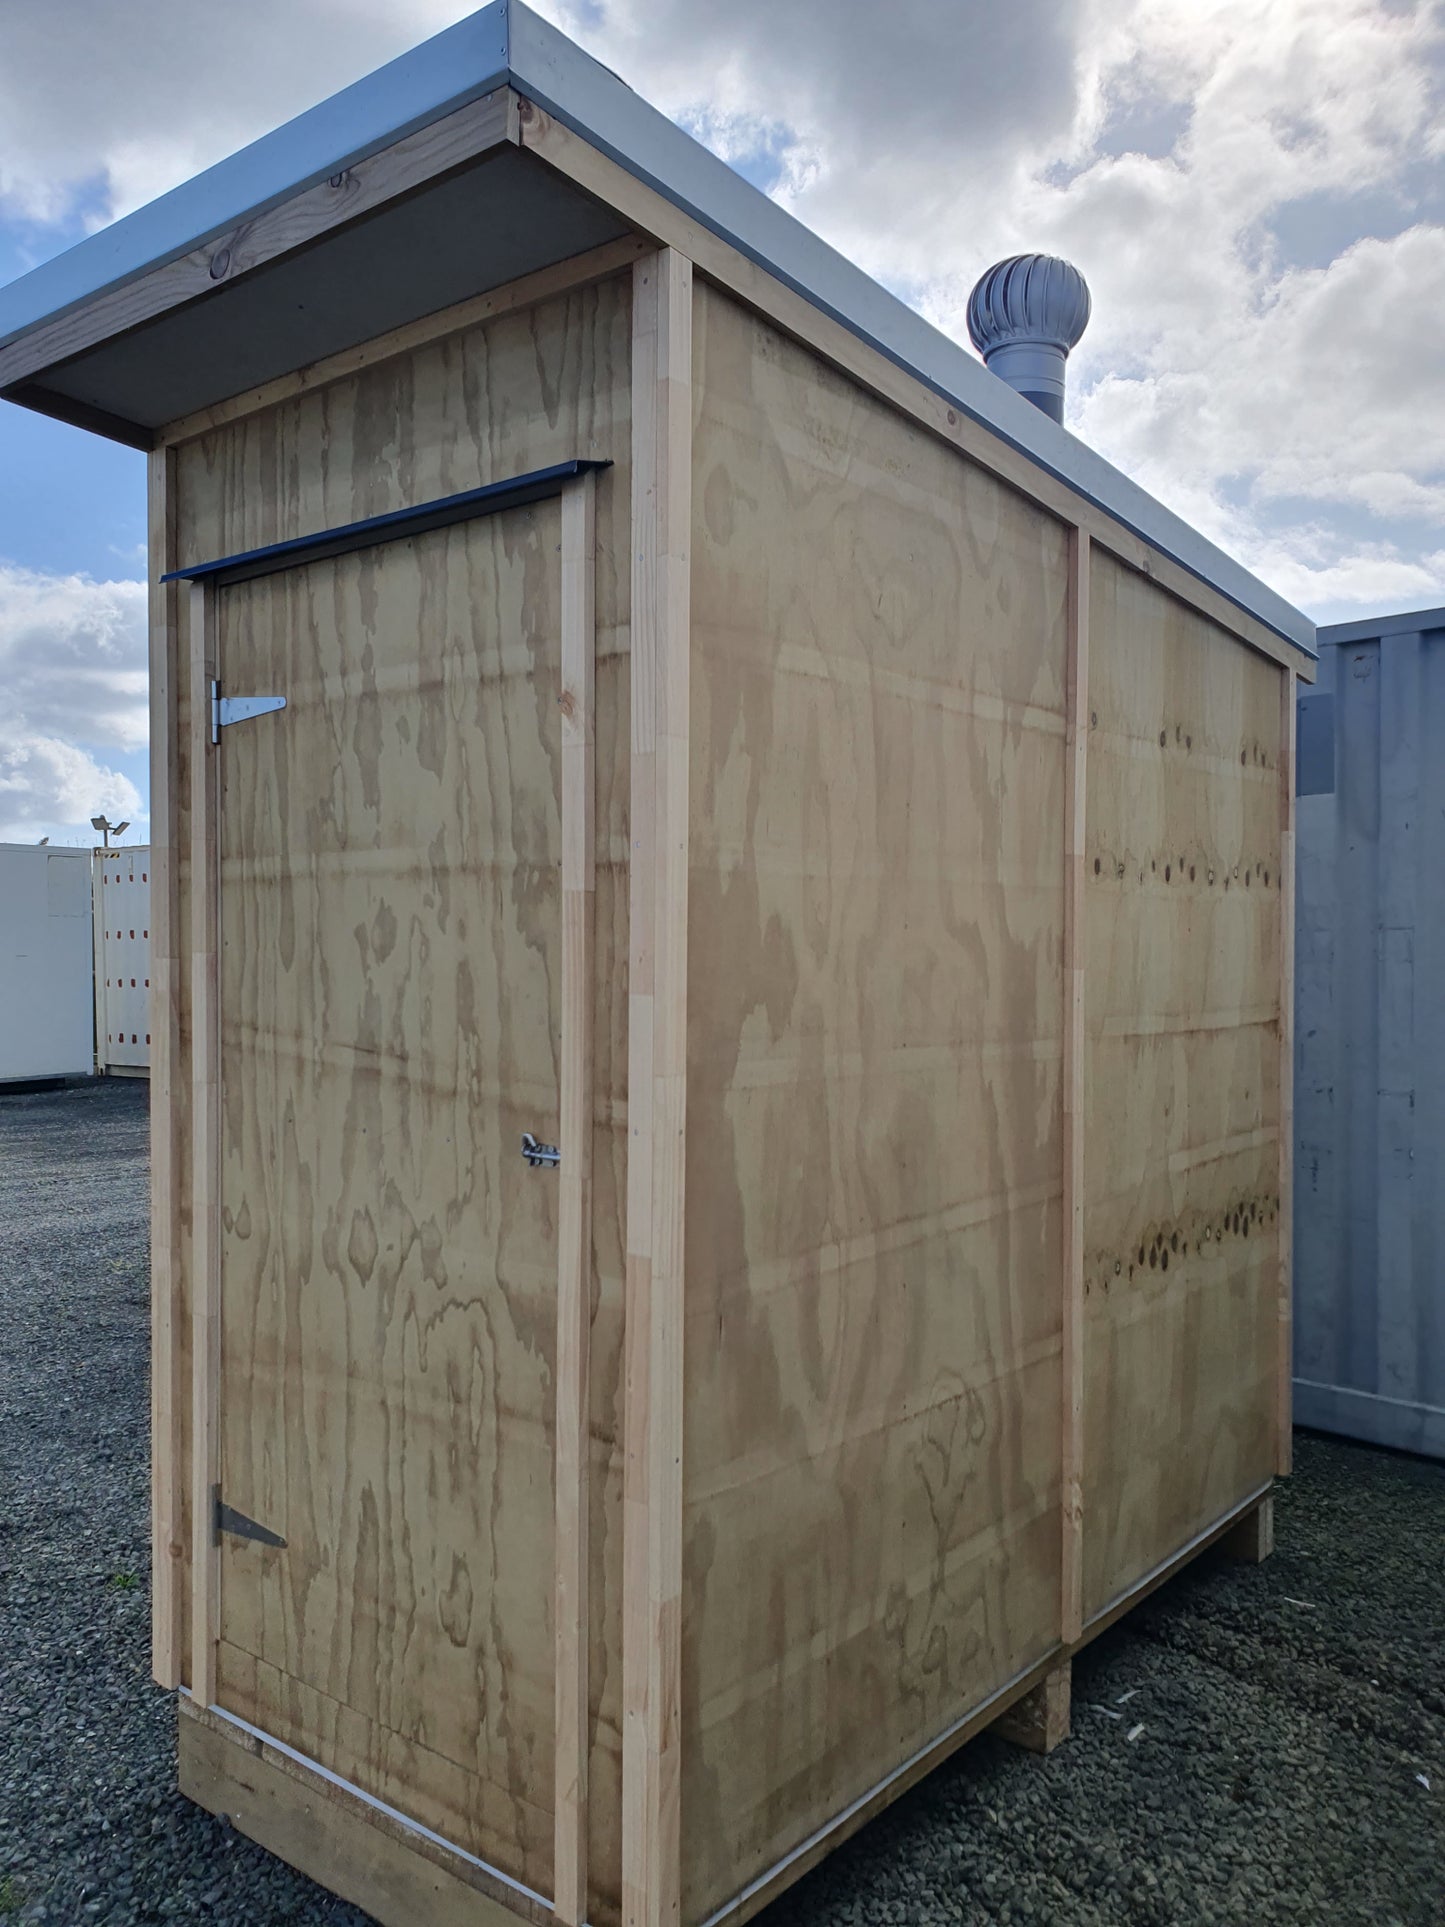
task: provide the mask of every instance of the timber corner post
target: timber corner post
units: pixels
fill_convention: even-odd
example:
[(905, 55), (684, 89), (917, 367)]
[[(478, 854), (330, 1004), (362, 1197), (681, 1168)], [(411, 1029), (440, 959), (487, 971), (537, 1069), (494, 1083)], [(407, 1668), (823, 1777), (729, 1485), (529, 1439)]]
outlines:
[(175, 741), (179, 660), (178, 587), (161, 579), (176, 566), (175, 453), (161, 448), (148, 457), (148, 592), (151, 824), (151, 981), (149, 1030), (152, 1040), (150, 1096), (152, 1357), (151, 1387), (152, 1501), (151, 1526), (153, 1587), (152, 1672), (157, 1684), (173, 1692), (181, 1682), (181, 1587), (186, 1549), (182, 1539), (184, 1512), (178, 1485), (183, 1472), (178, 1427), (187, 1387), (177, 1381), (176, 1289), (181, 1260), (177, 1204), (182, 1152), (176, 1141), (177, 1014), (184, 943), (178, 924), (178, 870)]
[(589, 1500), (593, 1075), (592, 1000), (595, 894), (595, 473), (588, 470), (564, 489), (562, 497), (562, 986), (564, 1047), (561, 1068), (561, 1143), (571, 1148), (560, 1176), (555, 1489), (555, 1695), (554, 1914), (561, 1927), (581, 1927), (588, 1913), (589, 1575)]
[(220, 1368), (220, 1219), (218, 766), (212, 743), (210, 685), (220, 672), (217, 650), (215, 592), (208, 583), (192, 583), (189, 590), (190, 686), (192, 1129), (191, 1158), (193, 1193), (192, 1290), (192, 1440), (191, 1697), (205, 1709), (216, 1701), (219, 1618), (220, 1554), (214, 1523), (220, 1473), (217, 1397)]
[(1280, 883), (1281, 887), (1279, 1164), (1280, 1174), (1278, 1205), (1279, 1240), (1276, 1475), (1287, 1476), (1292, 1470), (1292, 1359), (1294, 1077), (1296, 780), (1297, 676), (1293, 666), (1282, 671), (1279, 775), (1281, 824)]
[(1069, 531), (1067, 626), (1063, 964), (1062, 1245), (1064, 1255), (1061, 1328), (1063, 1398), (1061, 1436), (1061, 1640), (1066, 1649), (1078, 1643), (1083, 1627), (1084, 1276), (1086, 1047), (1085, 1042), (1085, 870), (1089, 712), (1089, 660), (1090, 534), (1076, 526)]
[(630, 903), (627, 1228), (624, 1430), (622, 1912), (624, 1927), (672, 1927), (680, 1913), (683, 1259), (686, 1048), (691, 477), (692, 263), (666, 247), (637, 261), (633, 269), (632, 383)]

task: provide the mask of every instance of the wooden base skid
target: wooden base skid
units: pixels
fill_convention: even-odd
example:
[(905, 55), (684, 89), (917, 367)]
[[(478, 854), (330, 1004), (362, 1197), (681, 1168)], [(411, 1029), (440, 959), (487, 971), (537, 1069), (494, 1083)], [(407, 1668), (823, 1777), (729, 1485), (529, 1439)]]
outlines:
[(1241, 1562), (1257, 1564), (1272, 1555), (1274, 1548), (1274, 1509), (1273, 1494), (1263, 1497), (1254, 1508), (1238, 1519), (1218, 1541), (1219, 1550), (1227, 1557)]
[(365, 1911), (384, 1927), (516, 1927), (519, 1920), (543, 1927), (553, 1919), (550, 1907), (520, 1889), (509, 1891), (464, 1858), (237, 1725), (181, 1699), (178, 1706), (179, 1791), (321, 1885)]
[[(1211, 1545), (1227, 1558), (1247, 1563), (1260, 1563), (1274, 1552), (1273, 1493), (1267, 1493), (1189, 1547), (1158, 1572), (1147, 1577), (1123, 1599), (1084, 1630), (1076, 1650), (1111, 1625), (1122, 1614)], [(1066, 1656), (992, 1724), (991, 1729), (999, 1738), (1045, 1756), (1069, 1737), (1071, 1710), (1071, 1658)]]
[[(179, 1702), (179, 1790), (309, 1877), (369, 1913), (384, 1927), (515, 1927), (519, 1920), (546, 1927), (556, 1919), (549, 1903), (447, 1847), (445, 1843), (234, 1721), (182, 1698)], [(1045, 1757), (1070, 1735), (1072, 1652), (1057, 1652), (987, 1705), (980, 1707), (710, 1917), (707, 1927), (739, 1927), (982, 1729)], [(1211, 1545), (1230, 1558), (1257, 1563), (1273, 1551), (1273, 1497), (1268, 1491), (1195, 1540), (1086, 1627), (1075, 1652)]]
[(1032, 1752), (1047, 1755), (1069, 1737), (1071, 1728), (1071, 1660), (1065, 1657), (1034, 1688), (1017, 1701), (990, 1729), (999, 1737)]

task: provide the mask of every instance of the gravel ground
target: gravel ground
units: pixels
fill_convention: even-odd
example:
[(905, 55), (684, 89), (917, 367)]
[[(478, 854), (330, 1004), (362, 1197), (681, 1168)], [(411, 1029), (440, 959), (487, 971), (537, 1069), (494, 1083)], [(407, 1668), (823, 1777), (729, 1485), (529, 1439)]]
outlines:
[[(1053, 1927), (1316, 1926), (1441, 1927), (1445, 1912), (1445, 1467), (1300, 1435), (1296, 1476), (1278, 1496), (1276, 1556), (1258, 1569), (1203, 1559), (1090, 1648), (1075, 1665), (1075, 1737), (1045, 1762), (984, 1737), (968, 1747), (763, 1916), (763, 1927), (1048, 1923)], [(58, 1926), (204, 1920), (219, 1927), (364, 1927), (364, 1919), (176, 1795), (172, 1707), (148, 1679), (146, 1087), (120, 1082), (0, 1101), (0, 1922)]]

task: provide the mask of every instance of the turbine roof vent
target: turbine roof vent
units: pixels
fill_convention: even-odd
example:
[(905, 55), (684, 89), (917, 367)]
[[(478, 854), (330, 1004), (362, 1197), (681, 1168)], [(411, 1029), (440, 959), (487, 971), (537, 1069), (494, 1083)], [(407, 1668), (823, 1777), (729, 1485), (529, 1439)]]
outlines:
[(1091, 299), (1084, 277), (1068, 262), (1047, 254), (1016, 255), (991, 267), (974, 285), (966, 311), (970, 336), (989, 368), (1057, 422), (1063, 420), (1064, 364), (1068, 353), (1081, 337), (1091, 316)]

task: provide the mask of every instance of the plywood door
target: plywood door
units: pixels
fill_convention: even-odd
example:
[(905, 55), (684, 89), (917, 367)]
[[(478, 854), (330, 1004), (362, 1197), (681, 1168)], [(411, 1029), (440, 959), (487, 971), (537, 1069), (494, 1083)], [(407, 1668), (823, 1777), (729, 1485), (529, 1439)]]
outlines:
[(286, 1541), (282, 1548), (223, 1534), (217, 1701), (533, 1889), (551, 1891), (553, 1760), (553, 1462), (558, 1173), (523, 1163), (521, 1134), (558, 1141), (560, 1071), (559, 506), (549, 502), (219, 592), (217, 649), (227, 691), (285, 694), (287, 710), (226, 729), (220, 750), (221, 1482), (223, 1501)]

